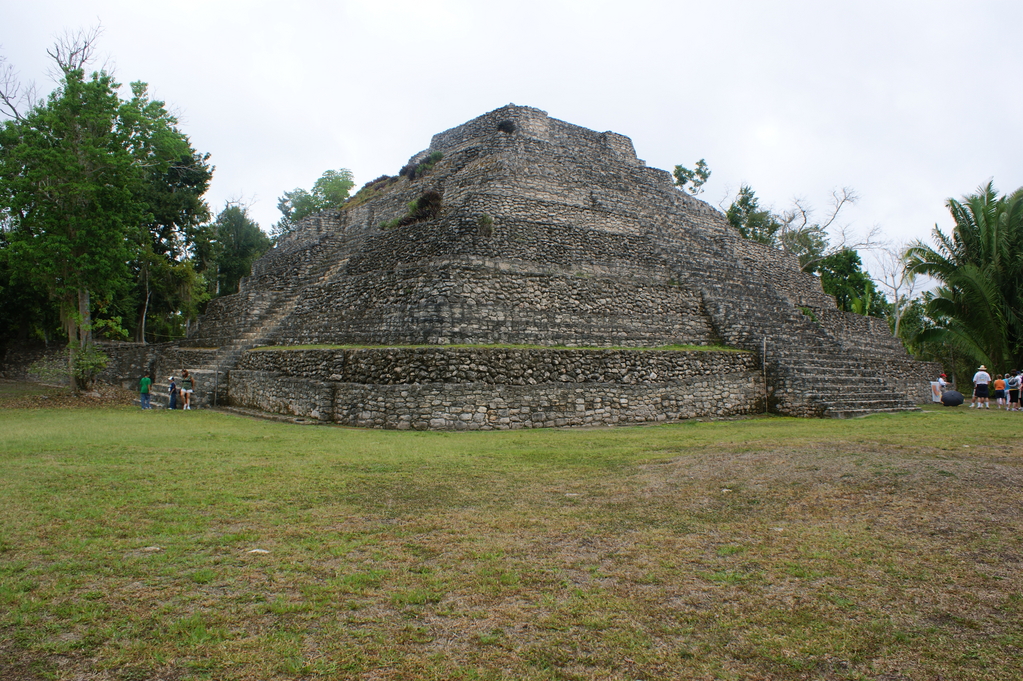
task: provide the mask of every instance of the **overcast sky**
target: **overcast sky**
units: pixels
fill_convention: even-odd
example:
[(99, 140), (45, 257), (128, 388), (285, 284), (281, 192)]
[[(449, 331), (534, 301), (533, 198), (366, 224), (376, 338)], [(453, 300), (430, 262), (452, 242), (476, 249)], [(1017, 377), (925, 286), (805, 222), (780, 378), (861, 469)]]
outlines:
[(335, 2), (0, 0), (0, 51), (23, 77), (49, 92), (47, 49), (61, 32), (102, 24), (99, 53), (124, 84), (141, 79), (175, 112), (197, 151), (210, 152), (216, 171), (208, 200), (216, 212), (229, 200), (243, 200), (265, 230), (279, 217), (275, 201), (284, 190), (310, 186), (326, 169), (351, 168), (358, 186), (382, 174), (395, 174), (410, 156), (427, 147), (433, 135), (507, 103), (534, 106), (562, 120), (600, 131), (611, 130), (631, 137), (640, 158), (667, 170), (705, 158), (713, 173), (703, 198), (718, 205), (747, 182), (766, 205), (783, 211), (796, 196), (823, 210), (835, 188), (852, 187), (862, 198), (843, 220), (862, 231), (878, 224), (890, 240), (928, 239), (934, 224), (951, 225), (944, 203), (992, 179), (1003, 193), (1023, 186), (1023, 58), (1023, 3), (1019, 0), (751, 1), (567, 0), (492, 2), (481, 0), (376, 0)]

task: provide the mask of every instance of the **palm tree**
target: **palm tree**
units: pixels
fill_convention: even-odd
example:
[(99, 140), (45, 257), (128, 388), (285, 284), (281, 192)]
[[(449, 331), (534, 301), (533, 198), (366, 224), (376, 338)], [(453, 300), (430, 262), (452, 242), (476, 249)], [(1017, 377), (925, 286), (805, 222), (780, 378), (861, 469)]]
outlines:
[(1002, 371), (1017, 367), (1023, 358), (1021, 339), (1023, 329), (1023, 187), (1009, 196), (998, 196), (991, 181), (960, 201), (949, 199), (946, 204), (956, 224), (949, 236), (936, 227), (933, 233), (936, 249), (917, 241), (907, 250), (907, 261), (912, 273), (929, 275), (942, 282), (927, 301), (927, 314), (941, 323), (940, 327), (927, 331), (921, 340), (942, 342), (974, 361)]

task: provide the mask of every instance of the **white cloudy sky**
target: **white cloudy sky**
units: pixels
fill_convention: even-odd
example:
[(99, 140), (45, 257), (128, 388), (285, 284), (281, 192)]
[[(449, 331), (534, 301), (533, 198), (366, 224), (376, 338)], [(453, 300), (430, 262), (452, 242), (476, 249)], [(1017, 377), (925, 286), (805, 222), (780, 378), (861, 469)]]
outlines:
[(705, 157), (714, 173), (703, 198), (716, 205), (745, 182), (753, 186), (764, 203), (781, 211), (797, 196), (824, 208), (834, 187), (853, 187), (862, 199), (845, 218), (862, 231), (878, 224), (891, 240), (927, 239), (935, 223), (949, 225), (944, 199), (970, 192), (991, 178), (1003, 192), (1023, 186), (1023, 82), (1023, 3), (1018, 0), (746, 0), (617, 0), (377, 0), (262, 2), (222, 1), (0, 0), (0, 50), (25, 78), (49, 90), (46, 49), (61, 31), (103, 23), (99, 51), (123, 83), (141, 79), (176, 112), (197, 150), (211, 152), (216, 172), (209, 200), (216, 211), (232, 198), (251, 203), (251, 213), (266, 230), (277, 219), (276, 200), (283, 190), (310, 186), (326, 169), (349, 167), (359, 183), (396, 171), (437, 133), (507, 103), (535, 106), (571, 123), (629, 135), (647, 164), (667, 169)]

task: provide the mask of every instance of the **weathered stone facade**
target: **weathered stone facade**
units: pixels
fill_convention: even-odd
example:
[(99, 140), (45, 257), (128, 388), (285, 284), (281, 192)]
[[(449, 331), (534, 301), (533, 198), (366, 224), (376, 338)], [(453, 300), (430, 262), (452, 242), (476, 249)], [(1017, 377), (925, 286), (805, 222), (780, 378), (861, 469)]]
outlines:
[[(312, 216), (257, 262), (238, 294), (213, 300), (192, 337), (154, 361), (158, 378), (181, 372), (179, 362), (198, 360), (199, 393), (218, 385), (217, 401), (350, 424), (379, 427), (473, 428), (650, 421), (747, 412), (764, 406), (778, 413), (806, 416), (846, 416), (911, 408), (929, 395), (928, 379), (938, 368), (912, 361), (881, 322), (838, 311), (815, 277), (803, 274), (791, 256), (741, 238), (719, 211), (677, 189), (666, 171), (646, 167), (624, 135), (592, 131), (548, 117), (542, 110), (509, 105), (435, 136), (429, 148), (410, 158), (410, 169), (436, 151), (444, 155), (432, 168), (379, 184), (371, 197), (358, 196), (342, 210)], [(409, 203), (434, 191), (441, 196), (440, 212), (393, 229), (389, 225), (410, 214)], [(257, 352), (252, 347), (302, 345), (387, 346), (394, 349)], [(662, 346), (721, 344), (745, 351), (740, 353), (650, 351)], [(579, 350), (451, 348), (454, 344), (565, 347)], [(696, 371), (700, 363), (719, 363), (709, 374)], [(647, 348), (635, 352), (597, 348)]]
[(251, 408), (355, 426), (407, 429), (483, 430), (578, 425), (603, 425), (673, 421), (691, 417), (751, 413), (764, 407), (764, 381), (753, 353), (620, 350), (574, 350), (483, 348), (364, 348), (360, 349), (255, 351), (247, 353), (231, 374), (231, 398), (234, 403)]

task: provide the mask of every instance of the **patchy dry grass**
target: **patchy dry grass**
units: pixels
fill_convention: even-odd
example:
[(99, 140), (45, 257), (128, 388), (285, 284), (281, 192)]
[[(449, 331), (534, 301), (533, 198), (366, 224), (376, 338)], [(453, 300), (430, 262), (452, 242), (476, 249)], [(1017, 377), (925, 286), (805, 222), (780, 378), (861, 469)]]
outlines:
[(87, 393), (75, 396), (69, 387), (29, 382), (0, 379), (0, 409), (37, 408), (92, 408), (108, 406), (126, 406), (138, 399), (138, 394), (113, 385), (99, 383)]
[(0, 679), (703, 679), (1016, 679), (1023, 676), (1023, 592), (1021, 530), (1023, 415), (949, 410), (835, 422), (773, 418), (641, 428), (463, 433), (417, 433), (295, 427), (210, 413), (90, 409), (0, 411)]

